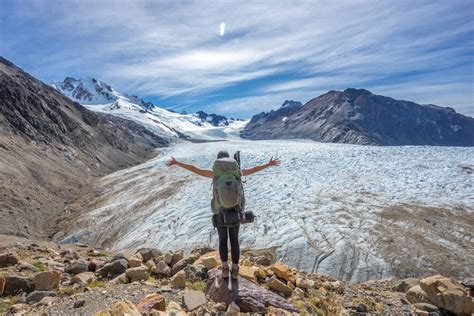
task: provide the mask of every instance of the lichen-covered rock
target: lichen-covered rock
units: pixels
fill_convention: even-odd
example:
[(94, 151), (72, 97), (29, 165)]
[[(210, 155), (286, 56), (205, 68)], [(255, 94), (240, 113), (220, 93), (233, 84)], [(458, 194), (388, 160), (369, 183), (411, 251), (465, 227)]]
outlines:
[(84, 286), (88, 284), (96, 279), (95, 274), (92, 272), (83, 272), (79, 274), (78, 274), (71, 278), (70, 284), (78, 284)]
[(241, 312), (265, 312), (269, 306), (272, 306), (293, 312), (298, 312), (289, 301), (277, 294), (247, 280), (243, 278), (239, 277), (237, 281), (230, 281), (222, 279), (221, 271), (217, 270), (210, 271), (205, 293), (207, 297), (215, 302), (220, 302), (228, 304), (234, 302), (238, 305)]
[(62, 276), (62, 273), (58, 271), (54, 270), (50, 271), (41, 272), (35, 275), (33, 281), (35, 286), (35, 290), (40, 291), (48, 291), (57, 289)]
[(429, 303), (430, 301), (427, 295), (420, 286), (421, 285), (416, 285), (408, 290), (406, 293), (407, 298), (412, 304), (417, 303)]
[(146, 267), (144, 266), (140, 266), (138, 267), (130, 268), (126, 270), (126, 274), (128, 278), (129, 278), (131, 282), (136, 281), (148, 280), (149, 274)]
[(172, 287), (178, 289), (184, 289), (186, 285), (186, 275), (184, 271), (180, 271), (174, 275), (171, 279), (170, 282)]

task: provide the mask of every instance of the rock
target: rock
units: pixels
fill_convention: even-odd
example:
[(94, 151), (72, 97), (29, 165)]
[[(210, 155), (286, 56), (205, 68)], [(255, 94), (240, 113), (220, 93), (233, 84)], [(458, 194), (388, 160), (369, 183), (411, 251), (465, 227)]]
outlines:
[(239, 269), (239, 275), (244, 278), (255, 283), (257, 283), (257, 280), (256, 273), (258, 270), (258, 268), (257, 267), (247, 266), (240, 266)]
[(56, 289), (59, 287), (59, 283), (61, 279), (62, 275), (62, 273), (58, 271), (54, 270), (50, 271), (41, 272), (35, 275), (33, 281), (35, 286), (35, 290), (39, 291), (41, 290), (48, 291)]
[(98, 272), (97, 270), (98, 273), (104, 276), (108, 276), (110, 275), (115, 276), (123, 273), (127, 270), (128, 266), (128, 264), (127, 260), (123, 259), (118, 259), (120, 260), (115, 260), (109, 263), (104, 265)]
[(133, 268), (141, 266), (143, 259), (141, 254), (139, 252), (128, 259), (128, 265)]
[(468, 288), (472, 290), (473, 288), (474, 290), (474, 278), (468, 278), (464, 280), (460, 283), (463, 285)]
[(435, 275), (430, 277), (420, 280), (420, 286), (426, 293), (431, 303), (438, 307), (459, 315), (469, 315), (474, 314), (474, 300), (469, 296), (462, 285), (453, 279), (441, 276), (442, 275)]
[(21, 293), (29, 293), (33, 291), (34, 289), (34, 285), (33, 281), (28, 278), (24, 277), (14, 276), (5, 276), (5, 283), (3, 295), (5, 296), (9, 296), (14, 295)]
[(171, 265), (173, 258), (173, 254), (171, 252), (167, 252), (164, 256), (164, 261), (169, 265)]
[(259, 265), (265, 266), (269, 266), (275, 263), (277, 255), (276, 248), (277, 250), (276, 246), (271, 248), (257, 249), (242, 250), (242, 256), (250, 258), (253, 263)]
[(419, 279), (413, 278), (406, 278), (408, 279), (401, 280), (399, 283), (392, 287), (392, 290), (396, 292), (400, 292), (405, 293), (411, 288), (419, 284)]
[(94, 259), (90, 259), (89, 262), (88, 270), (94, 272), (102, 268), (106, 263), (106, 261), (100, 259), (92, 258)]
[(286, 284), (285, 284), (279, 280), (274, 276), (273, 276), (266, 281), (266, 282), (268, 286), (272, 289), (285, 295), (286, 296), (290, 296), (292, 293), (292, 289)]
[(124, 274), (121, 274), (110, 281), (111, 284), (126, 284), (130, 283), (130, 279), (127, 277), (126, 273), (122, 273)]
[(325, 281), (324, 283), (323, 281), (323, 287), (330, 291), (334, 293), (341, 294), (345, 293), (344, 292), (344, 287), (341, 281), (332, 281), (334, 282), (329, 281)]
[(159, 250), (155, 248), (142, 248), (136, 251), (142, 255), (143, 261), (153, 260), (155, 258), (163, 254), (162, 253), (160, 250)]
[(171, 270), (164, 260), (162, 260), (158, 262), (154, 270), (151, 272), (160, 276), (164, 276), (166, 277), (171, 276)]
[(228, 307), (227, 309), (226, 316), (238, 316), (240, 313), (240, 307), (234, 302), (232, 302)]
[(86, 302), (86, 300), (84, 299), (79, 299), (75, 301), (73, 307), (74, 308), (79, 308), (84, 306)]
[(176, 274), (177, 272), (182, 270), (187, 266), (192, 264), (196, 259), (197, 258), (193, 255), (186, 257), (181, 259), (175, 263), (173, 265), (171, 271), (172, 275)]
[(125, 249), (121, 251), (114, 254), (112, 261), (123, 259), (127, 260), (133, 256), (135, 255), (134, 251), (127, 249)]
[(75, 260), (79, 259), (79, 256), (77, 252), (68, 249), (61, 252), (60, 255), (61, 256), (67, 259), (71, 260)]
[(70, 265), (69, 265), (65, 268), (65, 272), (71, 274), (71, 275), (75, 275), (80, 273), (88, 271), (89, 264), (88, 263), (88, 262), (82, 259), (81, 259), (73, 261)]
[(172, 301), (168, 304), (168, 308), (166, 310), (166, 315), (181, 316), (186, 316), (187, 314), (181, 307), (179, 304), (173, 301)]
[(413, 305), (415, 309), (428, 312), (431, 313), (436, 313), (440, 314), (440, 311), (438, 307), (434, 305), (427, 303), (417, 303)]
[(92, 272), (83, 272), (81, 273), (76, 275), (71, 279), (70, 284), (78, 284), (84, 286), (85, 286), (96, 279), (95, 274)]
[(416, 285), (408, 290), (406, 293), (407, 299), (408, 299), (410, 303), (414, 304), (415, 303), (428, 303), (430, 302), (426, 293), (421, 289), (420, 285)]
[(291, 269), (286, 265), (281, 262), (277, 262), (272, 266), (272, 270), (276, 276), (280, 278), (290, 282), (294, 284), (295, 282), (295, 277)]
[(0, 254), (0, 268), (4, 268), (10, 266), (15, 265), (19, 262), (18, 258), (15, 254), (11, 253), (8, 253), (4, 254)]
[(295, 280), (295, 284), (298, 288), (303, 289), (308, 289), (310, 286), (309, 282), (304, 278), (298, 277), (296, 277)]
[(368, 306), (366, 304), (362, 303), (358, 303), (355, 307), (356, 311), (360, 313), (367, 313), (368, 311)]
[(215, 303), (217, 304), (213, 304), (215, 305), (213, 306), (215, 310), (219, 312), (219, 311), (223, 312), (221, 311), (226, 311), (227, 309), (227, 305), (224, 303)]
[(165, 311), (166, 307), (165, 297), (159, 294), (155, 293), (154, 294), (150, 294), (146, 296), (140, 302), (137, 306), (138, 310), (143, 314), (148, 314), (155, 310), (156, 311)]
[(56, 292), (52, 291), (34, 291), (30, 293), (29, 293), (26, 298), (26, 303), (30, 304), (35, 303), (40, 301), (45, 297), (55, 297), (59, 295)]
[(218, 266), (219, 264), (219, 260), (214, 256), (210, 256), (206, 255), (202, 257), (202, 265), (203, 265), (209, 270), (210, 270)]
[(178, 261), (179, 261), (184, 258), (183, 252), (182, 251), (178, 251), (172, 254), (172, 261), (170, 265), (171, 265), (172, 268)]
[(213, 302), (230, 304), (234, 301), (239, 307), (241, 312), (259, 312), (264, 313), (269, 306), (272, 306), (293, 312), (297, 312), (294, 306), (286, 299), (266, 289), (243, 278), (239, 277), (237, 281), (229, 281), (222, 279), (221, 271), (217, 270), (210, 271), (205, 293), (206, 292), (208, 299), (215, 301)]
[(128, 301), (120, 301), (115, 303), (109, 313), (113, 316), (141, 316), (141, 314), (137, 307), (132, 302)]
[(8, 310), (9, 314), (17, 315), (18, 314), (23, 315), (23, 312), (29, 309), (29, 305), (27, 304), (21, 303), (17, 303), (15, 304), (10, 306)]
[(26, 262), (20, 262), (18, 266), (18, 270), (21, 272), (27, 271), (28, 272), (37, 272), (38, 270), (38, 268), (31, 264)]
[(302, 289), (297, 287), (297, 288), (294, 289), (292, 294), (292, 298), (295, 297), (299, 299), (304, 299), (304, 291)]
[(186, 273), (185, 275), (184, 271), (179, 271), (171, 278), (170, 282), (172, 287), (178, 289), (184, 289), (186, 285)]
[(271, 316), (293, 316), (294, 314), (290, 312), (283, 309), (272, 307), (274, 306), (270, 306), (267, 310), (267, 314)]
[(193, 311), (203, 305), (207, 303), (207, 300), (204, 293), (201, 291), (188, 291), (190, 292), (185, 292), (182, 299), (182, 304), (187, 311), (189, 312)]
[(145, 264), (145, 265), (149, 271), (153, 271), (156, 267), (156, 265), (154, 261), (150, 260), (148, 260)]
[(61, 298), (56, 296), (47, 296), (43, 298), (38, 302), (34, 305), (45, 305), (47, 306), (52, 305), (61, 301)]
[[(207, 268), (203, 265), (199, 265), (201, 264), (196, 265), (192, 264), (193, 265), (188, 265), (182, 270), (185, 272), (187, 280), (192, 281), (204, 280), (207, 276)], [(178, 262), (177, 265), (179, 264)]]
[(131, 282), (145, 280), (147, 280), (149, 276), (149, 274), (146, 267), (142, 265), (142, 266), (131, 268), (127, 269), (126, 272), (127, 277), (129, 278)]
[(3, 294), (5, 286), (6, 281), (4, 276), (2, 275), (0, 275), (0, 297)]

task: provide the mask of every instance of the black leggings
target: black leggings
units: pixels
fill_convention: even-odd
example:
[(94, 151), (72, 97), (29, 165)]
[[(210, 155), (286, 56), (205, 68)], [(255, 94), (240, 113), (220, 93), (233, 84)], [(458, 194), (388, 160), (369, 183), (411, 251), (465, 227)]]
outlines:
[(231, 249), (231, 253), (232, 263), (237, 264), (239, 263), (240, 256), (239, 235), (239, 226), (235, 227), (218, 226), (217, 228), (219, 239), (219, 250), (220, 258), (222, 262), (228, 262), (228, 240), (230, 240)]

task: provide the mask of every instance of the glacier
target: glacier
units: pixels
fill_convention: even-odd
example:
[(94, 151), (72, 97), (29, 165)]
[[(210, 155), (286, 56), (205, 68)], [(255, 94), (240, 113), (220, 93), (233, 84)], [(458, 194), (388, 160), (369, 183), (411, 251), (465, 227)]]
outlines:
[[(266, 163), (271, 156), (282, 159), (281, 165), (244, 178), (247, 208), (256, 214), (256, 222), (241, 226), (241, 247), (246, 248), (276, 247), (279, 259), (290, 265), (301, 269), (334, 275), (344, 280), (362, 281), (396, 275), (408, 261), (423, 272), (439, 269), (435, 252), (444, 249), (457, 256), (443, 263), (459, 266), (457, 274), (468, 276), (474, 273), (467, 262), (474, 262), (474, 223), (474, 192), (473, 188), (474, 148), (452, 147), (409, 146), (385, 147), (319, 143), (305, 140), (254, 141), (238, 139), (222, 142), (191, 143), (182, 141), (170, 147), (160, 149), (157, 157), (137, 166), (116, 172), (98, 180), (91, 190), (72, 204), (65, 212), (66, 229), (54, 237), (64, 242), (81, 241), (116, 251), (124, 248), (155, 247), (164, 250), (182, 249), (186, 251), (202, 246), (217, 247), (217, 234), (210, 222), (211, 181), (177, 167), (166, 168), (165, 162), (172, 156), (181, 161), (210, 169), (218, 150), (241, 151), (243, 168)], [(439, 222), (435, 216), (440, 212), (446, 215)], [(417, 235), (412, 239), (404, 238), (413, 231)], [(431, 211), (436, 225), (429, 223)], [(403, 208), (400, 218), (393, 217)], [(448, 221), (451, 216), (462, 222)], [(400, 237), (404, 237), (403, 241), (392, 243)]]

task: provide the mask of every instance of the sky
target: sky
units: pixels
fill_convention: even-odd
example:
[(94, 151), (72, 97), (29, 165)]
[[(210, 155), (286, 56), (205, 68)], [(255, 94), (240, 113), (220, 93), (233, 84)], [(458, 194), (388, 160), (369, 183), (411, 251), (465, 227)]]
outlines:
[(343, 90), (349, 87), (368, 89), (374, 93), (424, 104), (428, 103), (453, 107), (458, 112), (474, 117), (474, 0), (426, 1), (409, 0), (377, 1), (354, 0), (270, 1), (192, 1), (188, 0), (168, 1), (14, 0), (0, 0), (0, 54), (44, 82), (60, 81), (67, 77), (93, 77), (107, 82), (120, 92), (137, 95), (160, 106), (190, 113), (199, 110), (244, 118), (260, 112), (278, 108), (286, 99), (306, 102), (330, 90)]

